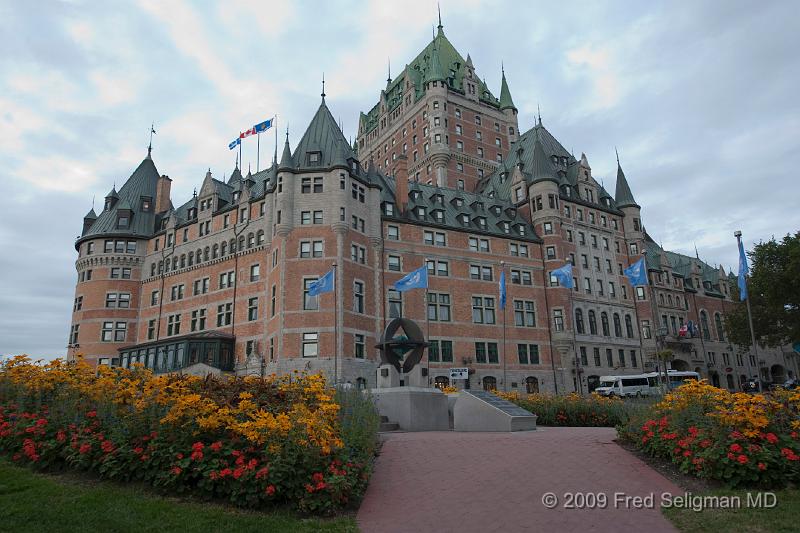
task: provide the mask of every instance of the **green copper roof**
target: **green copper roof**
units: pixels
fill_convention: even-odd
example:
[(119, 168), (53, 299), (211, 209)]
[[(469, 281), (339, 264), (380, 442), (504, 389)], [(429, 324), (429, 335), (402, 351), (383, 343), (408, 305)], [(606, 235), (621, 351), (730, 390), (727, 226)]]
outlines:
[(546, 153), (540, 138), (539, 129), (536, 130), (533, 152), (532, 165), (530, 170), (533, 177), (533, 183), (547, 181), (551, 181), (560, 184), (560, 181), (554, 168), (550, 158)]
[(618, 208), (629, 207), (641, 207), (636, 203), (624, 173), (618, 162), (617, 181), (616, 180), (615, 200)]
[(502, 110), (509, 109), (517, 109), (514, 104), (508, 86), (505, 75), (504, 70), (502, 70), (501, 89), (499, 101), (500, 109)]
[[(328, 108), (323, 97), (320, 106), (294, 151), (294, 168), (329, 168), (335, 166), (347, 165), (346, 159), (355, 158), (353, 151)], [(315, 162), (310, 154), (318, 154), (318, 158)], [(282, 157), (281, 168), (284, 168), (284, 162)], [(285, 155), (288, 148), (284, 148)]]
[(288, 132), (287, 135), (279, 165), (279, 169), (289, 169), (294, 167), (293, 159), (288, 139)]

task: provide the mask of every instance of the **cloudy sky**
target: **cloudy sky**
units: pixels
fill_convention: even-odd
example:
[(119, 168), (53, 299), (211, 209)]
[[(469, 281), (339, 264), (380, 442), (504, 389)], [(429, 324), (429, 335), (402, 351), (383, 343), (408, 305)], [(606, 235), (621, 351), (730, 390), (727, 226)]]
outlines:
[[(226, 145), (240, 130), (275, 114), (296, 142), (319, 104), (320, 79), (325, 72), (327, 102), (348, 136), (354, 135), (359, 111), (372, 107), (385, 83), (388, 59), (398, 70), (428, 43), (437, 15), (433, 0), (394, 2), (232, 1), (195, 4), (179, 0), (127, 2), (61, 2), (0, 0), (0, 180), (5, 204), (0, 213), (0, 354), (62, 355), (65, 351), (76, 277), (74, 241), (94, 196), (98, 206), (113, 184), (121, 185), (146, 154), (150, 122), (155, 121), (154, 159), (159, 171), (173, 178), (173, 200), (181, 204), (201, 182), (207, 167), (218, 177), (231, 173), (235, 158)], [(503, 61), (523, 131), (530, 127), (540, 104), (544, 125), (569, 149), (587, 154), (594, 173), (613, 188), (615, 176), (614, 146), (619, 147), (620, 157), (649, 232), (667, 248), (693, 255), (695, 243), (709, 264), (736, 265), (734, 229), (742, 229), (749, 244), (800, 229), (799, 151), (800, 5), (796, 1), (772, 2), (579, 2), (442, 1), (445, 34), (462, 54), (471, 54), (478, 73), (498, 95)], [(255, 145), (248, 141), (243, 158), (255, 167)], [(262, 146), (262, 160), (268, 159), (274, 144), (269, 135)]]

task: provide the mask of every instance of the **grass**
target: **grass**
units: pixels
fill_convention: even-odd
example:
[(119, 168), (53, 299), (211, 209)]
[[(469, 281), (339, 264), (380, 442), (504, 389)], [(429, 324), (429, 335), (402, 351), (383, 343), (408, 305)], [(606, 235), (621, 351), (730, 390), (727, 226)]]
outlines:
[(154, 495), (139, 487), (83, 480), (74, 477), (42, 475), (0, 460), (0, 532), (40, 531), (79, 532), (96, 531), (219, 532), (358, 532), (355, 520), (349, 516), (333, 519), (301, 518), (286, 510), (276, 510), (268, 512), (243, 511), (211, 503), (189, 502), (173, 498)]
[[(720, 509), (706, 508), (699, 512), (684, 508), (680, 509), (675, 508), (663, 509), (664, 515), (680, 530), (685, 532), (726, 533), (733, 531), (741, 533), (768, 533), (795, 532), (800, 530), (800, 490), (787, 490), (775, 491), (777, 505), (773, 508), (756, 508), (747, 506), (747, 490), (713, 490), (693, 494), (693, 496), (737, 496), (741, 498), (741, 509)], [(754, 489), (749, 491), (755, 497), (759, 492)]]

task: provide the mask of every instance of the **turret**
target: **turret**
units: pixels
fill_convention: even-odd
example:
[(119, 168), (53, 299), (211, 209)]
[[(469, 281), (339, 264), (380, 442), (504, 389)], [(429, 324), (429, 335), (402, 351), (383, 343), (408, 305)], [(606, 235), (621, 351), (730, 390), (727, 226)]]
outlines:
[(85, 235), (86, 233), (91, 227), (98, 218), (93, 207), (85, 216), (83, 220), (83, 224), (82, 235)]
[(104, 211), (110, 211), (116, 204), (119, 200), (119, 196), (116, 190), (115, 185), (110, 192), (106, 195), (105, 200), (104, 207)]
[(624, 173), (622, 169), (617, 155), (618, 168), (615, 195), (615, 201), (618, 208), (622, 211), (625, 216), (623, 222), (625, 236), (629, 241), (638, 243), (639, 249), (641, 249), (641, 242), (644, 237), (643, 228), (640, 215), (641, 207), (636, 203)]

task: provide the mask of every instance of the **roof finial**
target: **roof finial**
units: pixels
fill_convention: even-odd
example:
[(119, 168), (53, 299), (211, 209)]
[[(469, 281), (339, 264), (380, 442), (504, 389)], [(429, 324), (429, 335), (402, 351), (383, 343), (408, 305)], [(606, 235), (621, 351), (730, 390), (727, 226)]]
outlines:
[(618, 167), (620, 167), (620, 163), (618, 151), (616, 145), (615, 147), (615, 151), (617, 163), (618, 163)]
[[(326, 95), (325, 92), (325, 82), (324, 73), (323, 71), (322, 78), (322, 90), (321, 95), (323, 102), (324, 100)], [(287, 130), (287, 137), (288, 135), (288, 128)]]
[(441, 30), (442, 30), (443, 27), (441, 17), (441, 12), (440, 5), (437, 1), (438, 20), (438, 29)]
[(501, 59), (501, 72), (504, 77), (504, 63)]
[(289, 125), (287, 124), (285, 135), (286, 137), (286, 143), (288, 143), (289, 131)]
[(541, 126), (542, 124), (542, 120), (541, 116), (540, 107), (538, 103), (537, 104), (537, 109), (538, 121), (538, 125)]
[(391, 73), (391, 65), (390, 58), (387, 58), (388, 70), (387, 84), (391, 83), (392, 78)]
[(95, 195), (93, 195), (92, 204), (92, 210), (94, 210), (95, 204)]
[(696, 259), (700, 260), (699, 255), (699, 254), (695, 241), (694, 245), (696, 257)]
[(154, 129), (154, 124), (155, 123), (151, 122), (151, 129), (149, 133), (150, 134), (150, 138), (148, 148), (148, 158), (152, 157), (151, 156), (152, 146), (152, 137), (156, 132)]

